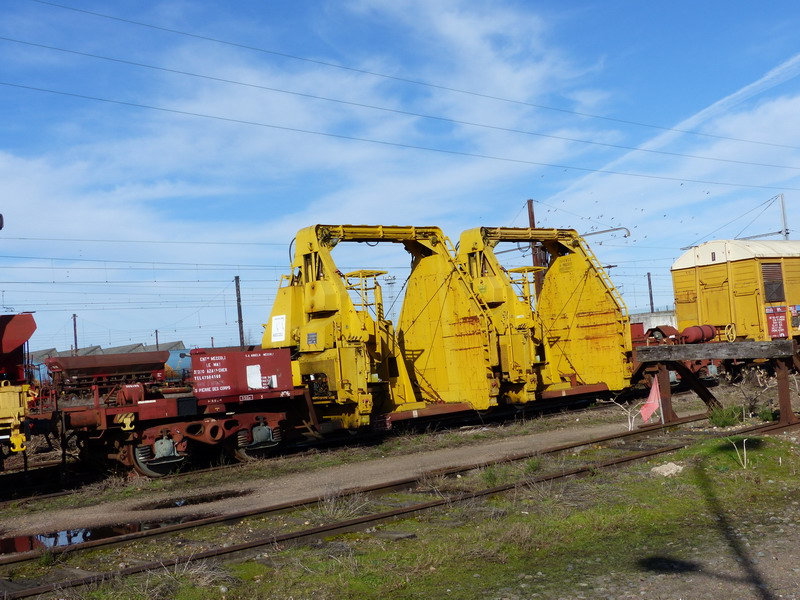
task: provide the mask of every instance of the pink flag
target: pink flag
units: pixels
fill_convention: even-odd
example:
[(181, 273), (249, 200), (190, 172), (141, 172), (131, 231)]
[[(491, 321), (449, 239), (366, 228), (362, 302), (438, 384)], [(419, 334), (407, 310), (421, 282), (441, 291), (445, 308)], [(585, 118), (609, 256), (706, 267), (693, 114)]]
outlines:
[(660, 408), (660, 402), (661, 400), (658, 379), (654, 377), (648, 399), (640, 410), (640, 413), (644, 422), (647, 422), (656, 410)]

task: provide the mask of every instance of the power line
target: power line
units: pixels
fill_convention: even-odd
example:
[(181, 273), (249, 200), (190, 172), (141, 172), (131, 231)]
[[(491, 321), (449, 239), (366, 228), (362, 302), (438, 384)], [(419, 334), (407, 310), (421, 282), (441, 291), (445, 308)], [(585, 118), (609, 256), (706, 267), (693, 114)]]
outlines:
[(287, 246), (290, 242), (236, 242), (206, 241), (202, 240), (192, 241), (160, 240), (136, 240), (114, 239), (88, 239), (66, 238), (13, 237), (3, 236), (2, 240), (29, 241), (44, 241), (94, 243), (124, 243), (147, 244), (167, 244), (190, 245), (253, 245), (276, 246)]
[[(155, 296), (160, 297), (174, 296), (179, 297), (207, 297), (207, 292), (199, 292), (195, 293), (183, 292), (173, 292), (155, 291), (151, 292), (143, 291), (105, 291), (101, 292), (92, 292), (95, 297), (112, 296), (141, 297)], [(248, 287), (248, 289), (243, 291), (243, 295), (254, 296), (259, 296), (267, 292), (274, 292), (275, 288), (256, 288)], [(47, 295), (86, 295), (86, 291), (58, 290), (48, 290)], [(30, 290), (9, 289), (8, 283), (3, 283), (3, 292), (11, 296), (30, 293)], [(169, 289), (186, 289), (184, 288), (166, 288)], [(159, 286), (158, 290), (164, 289)]]
[[(115, 281), (106, 281), (90, 280), (78, 281), (74, 280), (68, 281), (21, 281), (7, 282), (2, 285), (9, 285), (13, 284), (24, 285), (83, 285), (81, 286), (94, 285), (104, 286), (111, 285), (120, 285), (125, 286), (146, 285), (151, 286), (155, 283), (159, 284), (164, 283), (178, 283), (183, 284), (206, 283), (227, 283), (228, 279), (222, 280), (207, 280), (199, 279), (193, 280), (137, 280)], [(252, 282), (265, 283), (277, 283), (279, 279), (247, 279), (248, 283)]]
[(773, 202), (775, 198), (771, 198), (758, 205), (752, 209), (738, 216), (724, 224), (707, 234), (699, 238), (690, 244), (685, 248), (688, 248), (697, 245), (697, 243), (704, 239), (711, 237), (715, 233), (721, 230), (735, 222), (743, 218), (756, 210), (765, 204)]
[(229, 84), (345, 105), (449, 123), (512, 133), (617, 149), (684, 158), (780, 169), (800, 170), (798, 166), (780, 165), (714, 157), (651, 149), (609, 143), (505, 127), (398, 109), (350, 101), (233, 80), (121, 59), (67, 49), (0, 36), (0, 40), (8, 41), (40, 48), (123, 64)]
[[(153, 266), (66, 266), (44, 265), (0, 265), (0, 269), (71, 271), (125, 271), (150, 272), (163, 271), (167, 272), (196, 271), (262, 271), (266, 270), (279, 271), (284, 271), (289, 269), (283, 266), (230, 265), (204, 266), (187, 263), (186, 266), (158, 266), (156, 262)], [(408, 267), (387, 266), (370, 266), (370, 268), (399, 269), (408, 269)], [(137, 261), (108, 261), (123, 264), (129, 262), (134, 265)], [(105, 262), (101, 259), (81, 259), (93, 262)], [(353, 270), (348, 267), (342, 266), (344, 270)], [(60, 260), (43, 258), (39, 260)], [(364, 268), (363, 264), (357, 268)], [(149, 264), (145, 261), (141, 264)]]
[(26, 256), (14, 255), (0, 255), (0, 259), (40, 260), (55, 261), (78, 262), (95, 262), (121, 264), (168, 265), (194, 267), (228, 267), (233, 268), (284, 269), (287, 265), (259, 265), (212, 263), (178, 262), (173, 262), (156, 260), (152, 261), (130, 260), (100, 259), (61, 257)]
[[(153, 328), (125, 330), (117, 329), (91, 321), (81, 316), (81, 322), (90, 324), (96, 329), (102, 330), (113, 335), (115, 339), (138, 337), (147, 337), (153, 335)], [(230, 323), (213, 323), (215, 324), (186, 326), (171, 328), (171, 333), (176, 333), (179, 331), (185, 331), (201, 329), (211, 331), (211, 330), (224, 331), (231, 328)], [(170, 327), (163, 330), (170, 333)], [(158, 331), (162, 331), (160, 327)]]
[[(93, 299), (101, 299), (110, 298), (102, 302), (118, 302), (111, 299), (115, 296), (123, 296), (130, 299), (139, 298), (145, 298), (140, 302), (157, 302), (162, 300), (155, 300), (150, 298), (167, 299), (184, 299), (188, 302), (197, 302), (208, 298), (208, 293), (130, 293), (101, 292), (103, 293), (91, 293)], [(243, 298), (261, 300), (275, 297), (275, 289), (254, 291), (248, 290), (242, 293)], [(81, 295), (85, 297), (86, 293), (76, 291), (48, 290), (48, 296), (60, 295), (65, 296)], [(6, 294), (5, 303), (12, 302), (15, 296), (21, 296), (30, 292), (17, 290), (3, 290)], [(35, 300), (29, 304), (41, 305), (53, 303)], [(57, 302), (66, 302), (70, 299), (62, 299)]]
[(193, 308), (197, 306), (206, 306), (205, 300), (198, 299), (186, 300), (148, 300), (114, 301), (108, 300), (104, 301), (60, 302), (35, 302), (29, 305), (29, 308), (34, 309), (38, 307), (55, 307), (59, 306), (72, 307), (104, 306), (105, 307), (127, 307), (144, 308), (164, 306), (164, 302), (171, 304), (180, 304), (180, 308)]
[[(179, 303), (171, 301), (167, 303), (163, 303), (159, 306), (137, 306), (121, 307), (115, 306), (111, 307), (95, 306), (91, 307), (90, 311), (103, 311), (112, 310), (117, 311), (140, 310), (157, 310), (162, 311), (168, 309), (172, 309), (195, 308), (195, 306), (183, 306)], [(82, 303), (75, 303), (66, 308), (47, 308), (37, 309), (33, 312), (40, 312), (44, 313), (55, 312), (73, 312), (86, 305)], [(210, 304), (202, 306), (200, 310), (208, 308), (224, 308), (225, 305), (221, 304)], [(188, 318), (197, 314), (198, 310), (185, 318)], [(250, 307), (254, 306), (258, 306), (258, 304), (250, 304)], [(171, 326), (165, 326), (164, 329), (167, 329)]]
[(210, 271), (227, 271), (231, 270), (248, 271), (259, 271), (267, 269), (280, 270), (284, 267), (228, 266), (218, 266), (214, 267), (210, 266), (200, 267), (189, 266), (183, 267), (148, 267), (132, 266), (128, 267), (120, 266), (47, 266), (25, 265), (0, 265), (0, 269), (19, 269), (42, 270), (71, 271), (131, 271), (144, 272), (165, 271), (169, 272), (174, 271), (191, 271), (195, 270)]
[(554, 107), (447, 86), (348, 66), (239, 43), (128, 19), (69, 6), (44, 0), (28, 0), (41, 4), (147, 28), (201, 40), (253, 51), (318, 65), (362, 74), (414, 85), (420, 86), (497, 101), (584, 117), (630, 125), (712, 138), (792, 149), (800, 149), (797, 147), (741, 138), (729, 137), (701, 132), (667, 127)]
[[(800, 191), (800, 188), (771, 186), (703, 180), (638, 173), (634, 173), (550, 163), (438, 148), (332, 133), (231, 118), (137, 103), (110, 99), (31, 86), (0, 81), (0, 85), (112, 104), (119, 105), (226, 122), (338, 139), (368, 143), (377, 145), (430, 152), (517, 164), (537, 166), (584, 172), (633, 177), (655, 180), (659, 180), (752, 189), (763, 189), (783, 191)], [(42, 0), (29, 0), (38, 2)]]
[(767, 210), (775, 203), (778, 198), (779, 197), (775, 196), (768, 201), (763, 204), (764, 207), (759, 214), (754, 217), (751, 221), (734, 236), (734, 239), (738, 239), (739, 236), (749, 227)]
[[(195, 284), (199, 283), (212, 284), (226, 283), (230, 280), (198, 279), (157, 279), (135, 280), (71, 280), (67, 281), (43, 280), (20, 280), (2, 283), (3, 286), (12, 285), (56, 285), (106, 286), (110, 285), (129, 286), (151, 286), (155, 284)], [(274, 284), (279, 283), (280, 278), (266, 279), (252, 279), (248, 278), (246, 283), (265, 283)], [(410, 270), (409, 266), (401, 267), (369, 266), (370, 269), (391, 270)], [(339, 266), (343, 270), (349, 271), (363, 269), (364, 265), (354, 267)], [(0, 267), (0, 269), (7, 268), (15, 268), (24, 269), (29, 267), (19, 266), (21, 267)], [(169, 269), (176, 271), (180, 269)]]

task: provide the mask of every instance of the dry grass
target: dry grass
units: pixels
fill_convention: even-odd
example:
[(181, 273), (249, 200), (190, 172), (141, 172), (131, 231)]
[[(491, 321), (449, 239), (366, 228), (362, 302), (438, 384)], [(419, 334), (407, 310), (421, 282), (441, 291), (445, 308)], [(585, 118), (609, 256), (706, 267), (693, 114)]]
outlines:
[(422, 474), (424, 475), (418, 480), (416, 488), (417, 492), (429, 493), (444, 499), (450, 496), (464, 493), (469, 491), (475, 487), (468, 479), (460, 475), (452, 476)]
[[(218, 587), (221, 591), (237, 583), (236, 579), (218, 563), (211, 561), (198, 561), (178, 564), (173, 566), (146, 572), (138, 576), (115, 580), (115, 581), (72, 589), (62, 590), (58, 593), (59, 600), (84, 600), (90, 598), (113, 598), (117, 600), (132, 598), (146, 598), (150, 600), (174, 600), (181, 589), (187, 586), (202, 588)], [(108, 590), (113, 590), (109, 596)]]
[(330, 493), (314, 505), (305, 509), (304, 514), (304, 518), (312, 522), (337, 522), (350, 520), (366, 513), (370, 507), (372, 503), (364, 494), (350, 494)]
[(118, 475), (111, 475), (100, 480), (87, 484), (82, 487), (82, 492), (94, 497), (99, 494), (109, 492), (119, 492), (130, 488), (141, 489), (142, 484), (147, 481), (143, 478), (131, 478), (125, 475), (120, 474)]

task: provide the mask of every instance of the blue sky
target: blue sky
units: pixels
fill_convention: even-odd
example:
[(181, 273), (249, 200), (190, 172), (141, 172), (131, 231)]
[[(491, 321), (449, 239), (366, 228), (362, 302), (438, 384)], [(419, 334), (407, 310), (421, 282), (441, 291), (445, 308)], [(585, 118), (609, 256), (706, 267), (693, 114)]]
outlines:
[[(793, 240), (800, 229), (800, 6), (781, 0), (760, 8), (749, 2), (520, 2), (359, 0), (328, 2), (188, 1), (4, 0), (0, 10), (0, 186), (5, 227), (0, 234), (1, 301), (5, 311), (34, 310), (39, 327), (31, 347), (68, 349), (72, 341), (72, 313), (77, 314), (79, 345), (115, 345), (174, 340), (202, 346), (238, 343), (233, 277), (241, 276), (245, 332), (257, 344), (281, 274), (287, 271), (289, 243), (298, 229), (316, 223), (438, 225), (456, 242), (461, 231), (476, 226), (526, 226), (525, 200), (533, 197), (539, 227), (573, 227), (581, 233), (626, 226), (633, 235), (605, 234), (588, 238), (632, 311), (649, 308), (646, 273), (651, 272), (657, 306), (672, 304), (669, 264), (691, 243), (777, 231), (782, 225), (775, 195), (784, 194)], [(343, 270), (385, 266), (402, 281), (409, 260), (400, 249), (337, 247), (336, 257)], [(509, 267), (528, 260), (505, 254)]]

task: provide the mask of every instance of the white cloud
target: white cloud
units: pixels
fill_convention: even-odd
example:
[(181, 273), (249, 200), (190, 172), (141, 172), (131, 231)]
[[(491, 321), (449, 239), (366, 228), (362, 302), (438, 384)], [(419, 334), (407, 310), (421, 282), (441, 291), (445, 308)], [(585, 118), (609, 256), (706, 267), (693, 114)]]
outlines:
[[(225, 310), (215, 298), (238, 271), (236, 265), (286, 265), (286, 246), (212, 245), (202, 241), (288, 243), (298, 228), (319, 222), (440, 225), (455, 240), (463, 228), (510, 224), (528, 196), (546, 202), (536, 207), (539, 224), (586, 230), (621, 225), (634, 231), (628, 241), (592, 238), (603, 262), (667, 257), (725, 215), (766, 200), (773, 192), (598, 174), (360, 142), (212, 119), (53, 97), (49, 101), (68, 118), (40, 124), (27, 153), (5, 143), (0, 165), (4, 196), (25, 201), (5, 208), (7, 237), (197, 241), (187, 245), (66, 243), (13, 244), (15, 250), (30, 256), (226, 264), (230, 268), (139, 271), (74, 271), (70, 276), (201, 280), (196, 285), (154, 284), (152, 291), (164, 290), (162, 312), (80, 312), (103, 328), (144, 332), (173, 323), (192, 326), (184, 337), (207, 335), (202, 323), (217, 323)], [(603, 112), (613, 106), (619, 90), (597, 84), (606, 65), (601, 54), (577, 56), (559, 40), (552, 21), (523, 4), (362, 0), (327, 8), (338, 20), (385, 36), (367, 47), (348, 40), (320, 17), (304, 33), (309, 43), (322, 40), (336, 61), (349, 56), (354, 67), (537, 104), (557, 103), (584, 112)], [(455, 124), (188, 77), (104, 64), (94, 73), (90, 59), (71, 60), (52, 54), (60, 69), (83, 78), (62, 82), (43, 60), (45, 53), (5, 49), (19, 66), (24, 60), (49, 86), (181, 111), (314, 131), (528, 161), (714, 181), (754, 181), (764, 185), (799, 187), (797, 173), (605, 148), (556, 139)], [(113, 45), (106, 36), (88, 37), (85, 42), (101, 54), (132, 52), (139, 61), (236, 81), (512, 129), (746, 161), (798, 165), (798, 151), (667, 133), (633, 134), (618, 124), (376, 77), (163, 34), (141, 37), (155, 43), (128, 46), (132, 32), (116, 25), (108, 31), (128, 31)], [(799, 71), (794, 57), (743, 89), (709, 105), (674, 127), (685, 129), (702, 127), (719, 135), (796, 143), (798, 96), (773, 94)], [(250, 287), (261, 303), (246, 311), (247, 325), (255, 327), (268, 316), (268, 299), (279, 271), (267, 268)], [(185, 3), (168, 3), (148, 18), (179, 29), (201, 10)], [(40, 313), (44, 337), (69, 313)], [(265, 46), (286, 35), (277, 21), (259, 35)], [(199, 312), (192, 294), (206, 295), (215, 308)], [(243, 35), (252, 40), (265, 24), (243, 23)], [(235, 32), (234, 18), (225, 14), (219, 28)], [(327, 61), (324, 47), (314, 45), (307, 53)], [(186, 293), (186, 309), (166, 307)], [(146, 297), (131, 289), (131, 298)], [(67, 275), (62, 269), (47, 276)]]

